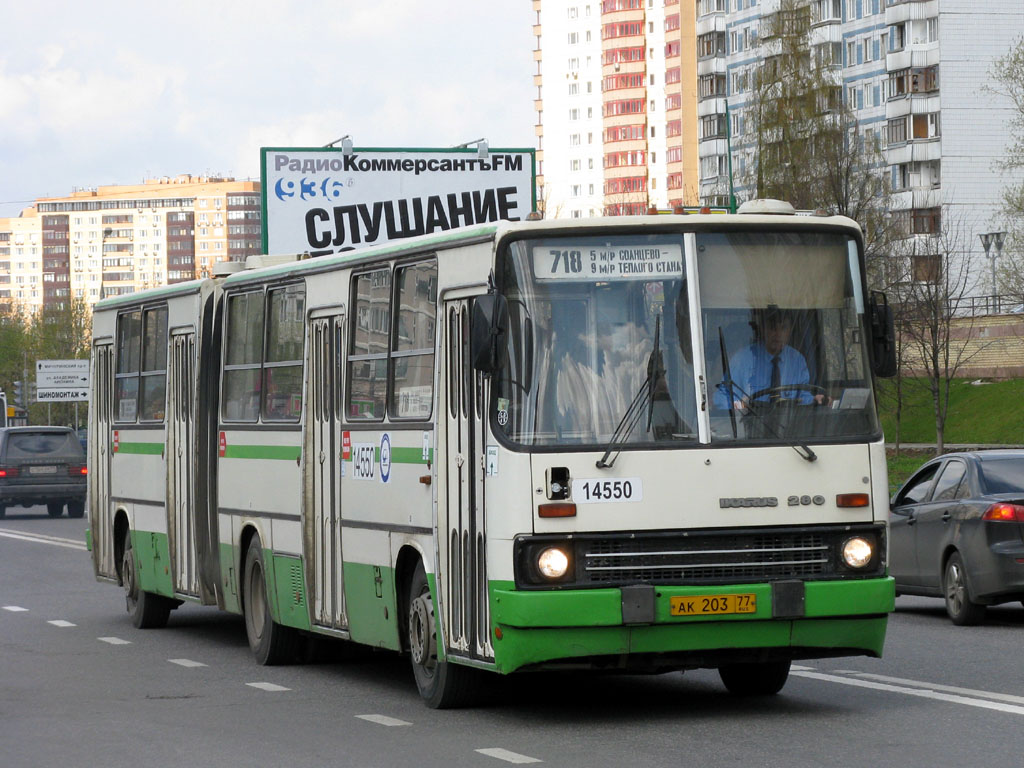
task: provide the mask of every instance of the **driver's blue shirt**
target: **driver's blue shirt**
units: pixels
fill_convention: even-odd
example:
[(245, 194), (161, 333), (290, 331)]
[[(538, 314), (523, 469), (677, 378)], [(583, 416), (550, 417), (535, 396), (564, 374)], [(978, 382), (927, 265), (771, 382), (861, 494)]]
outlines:
[[(772, 356), (761, 343), (755, 343), (735, 354), (730, 360), (730, 371), (733, 384), (731, 398), (728, 383), (721, 383), (714, 393), (714, 406), (719, 409), (730, 409), (733, 401), (739, 401), (771, 386), (772, 372)], [(778, 353), (780, 386), (809, 384), (809, 371), (803, 355), (795, 349), (787, 345)], [(803, 405), (813, 401), (812, 394), (804, 389), (793, 389), (774, 394), (785, 399), (794, 399)], [(767, 402), (770, 398), (767, 393), (756, 398), (754, 402)]]

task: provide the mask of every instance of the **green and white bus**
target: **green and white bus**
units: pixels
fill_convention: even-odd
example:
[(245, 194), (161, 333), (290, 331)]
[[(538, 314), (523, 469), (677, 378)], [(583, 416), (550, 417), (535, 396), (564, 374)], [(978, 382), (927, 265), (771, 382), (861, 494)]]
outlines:
[[(785, 204), (759, 202), (734, 215), (683, 215), (502, 223), (411, 239), (326, 258), (256, 258), (227, 276), (102, 300), (95, 308), (89, 441), (90, 542), (97, 579), (122, 585), (136, 627), (162, 627), (174, 607), (188, 601), (243, 615), (251, 649), (261, 664), (289, 662), (306, 639), (319, 635), (409, 654), (420, 695), (434, 708), (467, 703), (486, 674), (569, 668), (651, 671), (717, 668), (729, 691), (770, 694), (784, 686), (792, 660), (881, 654), (895, 589), (887, 573), (887, 483), (884, 444), (875, 408), (873, 377), (893, 372), (891, 312), (866, 286), (861, 232), (849, 218), (797, 215)], [(757, 357), (782, 325), (785, 342), (774, 364)]]

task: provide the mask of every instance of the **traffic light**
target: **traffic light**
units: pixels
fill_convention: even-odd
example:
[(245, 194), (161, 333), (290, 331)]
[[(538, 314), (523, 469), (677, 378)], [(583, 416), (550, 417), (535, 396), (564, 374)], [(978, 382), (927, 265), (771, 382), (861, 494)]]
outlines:
[(12, 383), (13, 385), (14, 403), (22, 407), (25, 407), (23, 396), (23, 381), (17, 380)]
[(27, 402), (32, 403), (36, 402), (37, 392), (37, 386), (35, 381), (29, 381), (29, 398)]

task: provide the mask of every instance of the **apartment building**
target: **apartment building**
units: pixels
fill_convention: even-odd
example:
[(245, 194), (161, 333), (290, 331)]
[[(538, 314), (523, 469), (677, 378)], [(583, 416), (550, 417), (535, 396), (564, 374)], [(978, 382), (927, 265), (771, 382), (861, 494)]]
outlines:
[(674, 0), (597, 0), (593, 1), (534, 0), (535, 36), (538, 185), (539, 204), (547, 216), (564, 218), (645, 213), (652, 206), (660, 208), (697, 204), (696, 69), (694, 46), (695, 18), (691, 3)]
[[(537, 129), (542, 189), (549, 216), (636, 213), (646, 204), (660, 207), (684, 204), (727, 205), (733, 191), (740, 201), (753, 195), (748, 181), (755, 147), (748, 111), (754, 72), (771, 49), (761, 35), (766, 21), (779, 11), (781, 0), (602, 0), (590, 4), (576, 0), (533, 0), (536, 13)], [(955, 226), (964, 256), (974, 261), (975, 294), (992, 292), (978, 234), (998, 229), (1001, 191), (1007, 180), (996, 170), (1010, 139), (1007, 128), (1013, 105), (988, 88), (992, 64), (1024, 33), (1024, 6), (1018, 0), (954, 3), (937, 0), (803, 0), (811, 21), (812, 60), (830, 70), (863, 135), (879, 142), (894, 193), (892, 210), (925, 252), (936, 235)]]
[(0, 218), (0, 302), (16, 302), (33, 311), (48, 305), (60, 305), (72, 297), (84, 299), (90, 306), (102, 298), (207, 276), (217, 261), (238, 260), (260, 252), (262, 243), (260, 186), (258, 182), (186, 175), (148, 180), (138, 185), (114, 185), (75, 190), (66, 197), (40, 198), (17, 218)]

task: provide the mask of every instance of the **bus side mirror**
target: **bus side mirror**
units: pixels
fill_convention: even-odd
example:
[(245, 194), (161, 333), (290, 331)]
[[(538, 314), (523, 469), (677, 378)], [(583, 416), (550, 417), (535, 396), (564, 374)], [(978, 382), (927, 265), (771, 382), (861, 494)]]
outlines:
[(896, 375), (898, 369), (897, 362), (893, 312), (884, 293), (875, 291), (871, 293), (869, 304), (869, 314), (872, 345), (873, 368), (875, 375), (884, 378), (888, 378)]
[(470, 338), (470, 350), (473, 367), (477, 370), (487, 374), (494, 373), (500, 366), (501, 355), (505, 346), (505, 339), (509, 323), (508, 305), (504, 296), (495, 293), (475, 297), (473, 303)]

